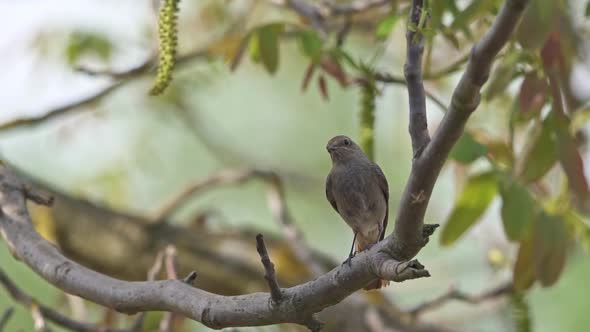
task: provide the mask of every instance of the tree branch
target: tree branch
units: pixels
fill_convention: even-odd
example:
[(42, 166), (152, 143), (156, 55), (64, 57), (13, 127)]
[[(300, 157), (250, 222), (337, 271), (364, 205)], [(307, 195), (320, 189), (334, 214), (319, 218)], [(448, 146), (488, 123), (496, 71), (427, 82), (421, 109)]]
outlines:
[(407, 45), (407, 56), (406, 63), (404, 67), (404, 75), (406, 79), (409, 98), (409, 130), (411, 138), (414, 158), (418, 158), (421, 152), (430, 141), (427, 124), (425, 95), (422, 76), (422, 58), (424, 47), (424, 40), (422, 31), (425, 27), (427, 14), (425, 12), (423, 0), (412, 0), (409, 18), (409, 26), (406, 33)]
[(265, 270), (265, 275), (264, 277), (269, 287), (272, 301), (275, 305), (279, 304), (282, 299), (282, 292), (278, 283), (275, 273), (274, 265), (270, 259), (264, 241), (262, 234), (258, 234), (256, 237), (257, 246), (256, 247), (260, 257)]
[(12, 307), (8, 307), (3, 313), (1, 317), (0, 315), (0, 332), (2, 332), (3, 331), (5, 326), (8, 322), (9, 320), (12, 316), (14, 312), (14, 308)]
[[(528, 0), (506, 0), (490, 28), (479, 42), (474, 45), (467, 68), (454, 91), (449, 109), (431, 140), (423, 149), (421, 154), (414, 160), (411, 172), (400, 202), (395, 221), (393, 248), (391, 254), (398, 259), (406, 260), (415, 256), (424, 245), (422, 231), (424, 216), (434, 185), (451, 149), (462, 134), (466, 121), (479, 104), (481, 87), (487, 80), (493, 59), (507, 42), (521, 17)], [(395, 256), (393, 252), (402, 253), (402, 256)], [(412, 59), (408, 59), (408, 63), (414, 63)], [(417, 94), (414, 90), (409, 94)]]
[(272, 2), (279, 6), (290, 8), (303, 18), (307, 19), (312, 27), (318, 31), (323, 38), (327, 37), (327, 29), (325, 25), (325, 22), (328, 18), (338, 16), (349, 16), (362, 13), (372, 9), (382, 7), (391, 4), (391, 0), (358, 0), (348, 4), (343, 4), (311, 3), (306, 0), (273, 0)]
[(0, 232), (13, 251), (14, 255), (47, 281), (66, 292), (79, 296), (124, 313), (134, 313), (144, 311), (166, 311), (175, 312), (201, 322), (211, 328), (220, 328), (233, 326), (256, 326), (291, 322), (289, 323), (309, 324), (309, 317), (325, 308), (341, 301), (354, 292), (378, 278), (392, 280), (397, 282), (428, 276), (427, 270), (415, 262), (397, 262), (383, 252), (389, 241), (383, 241), (356, 256), (352, 266), (342, 265), (311, 281), (283, 290), (283, 299), (277, 306), (269, 306), (270, 293), (258, 293), (236, 296), (224, 296), (210, 293), (193, 287), (179, 280), (128, 282), (109, 277), (87, 268), (65, 257), (52, 245), (41, 237), (32, 226), (22, 191), (15, 189), (19, 187), (20, 181), (4, 166), (0, 166)]
[[(113, 79), (113, 82), (93, 93), (64, 105), (49, 109), (39, 116), (17, 119), (0, 124), (0, 131), (12, 129), (20, 127), (34, 126), (64, 115), (73, 112), (78, 111), (106, 97), (131, 81), (151, 72), (157, 63), (157, 57), (150, 57), (140, 64), (127, 70), (119, 72), (115, 72), (103, 71), (99, 72), (86, 69), (78, 69), (90, 75), (103, 76), (107, 76)], [(190, 62), (197, 59), (205, 59), (208, 55), (207, 51), (200, 51), (191, 52), (179, 57), (177, 60), (178, 65)]]
[[(55, 311), (51, 308), (38, 303), (38, 301), (27, 294), (19, 288), (8, 277), (0, 267), (0, 283), (8, 292), (14, 300), (29, 308), (34, 305), (37, 306), (39, 312), (45, 319), (49, 320), (58, 325), (72, 331), (81, 332), (131, 332), (128, 330), (107, 328), (93, 324), (77, 321), (72, 319), (67, 316)], [(0, 331), (2, 330), (0, 325)]]
[[(384, 83), (389, 83), (407, 85), (408, 84), (405, 78), (396, 77), (390, 74), (384, 73), (376, 73), (375, 80)], [(446, 104), (439, 98), (431, 92), (424, 88), (424, 95), (428, 98), (434, 103), (445, 113), (448, 111)]]
[[(12, 280), (7, 276), (0, 267), (0, 283), (6, 289), (13, 299), (28, 307), (36, 308), (36, 311), (32, 311), (36, 324), (41, 325), (45, 318), (67, 329), (78, 332), (137, 332), (141, 330), (145, 317), (145, 312), (140, 312), (132, 325), (129, 329), (122, 329), (108, 328), (94, 324), (82, 322), (71, 319), (48, 307), (41, 304), (16, 286)], [(148, 271), (147, 276), (147, 281), (154, 281), (161, 270), (165, 259), (171, 259), (172, 252), (167, 248), (166, 252), (159, 252), (152, 266)], [(2, 331), (2, 325), (4, 320), (0, 318), (0, 332)], [(173, 263), (167, 263), (167, 270), (168, 266)], [(9, 313), (8, 309), (5, 315)], [(7, 320), (9, 316), (5, 318)]]
[(303, 234), (294, 221), (287, 207), (283, 185), (280, 177), (275, 172), (244, 168), (238, 168), (236, 169), (226, 169), (213, 174), (204, 179), (200, 179), (191, 183), (174, 195), (159, 207), (154, 214), (153, 219), (156, 222), (163, 222), (171, 217), (171, 215), (183, 205), (191, 198), (198, 194), (202, 193), (222, 185), (227, 185), (240, 184), (251, 179), (260, 179), (268, 184), (268, 205), (270, 210), (281, 229), (283, 234), (287, 240), (290, 248), (293, 253), (310, 271), (315, 277), (325, 272), (325, 270), (314, 258), (312, 253), (304, 239)]
[(471, 304), (476, 304), (512, 293), (514, 290), (513, 286), (511, 282), (507, 282), (482, 293), (477, 295), (473, 295), (465, 293), (452, 287), (447, 292), (432, 300), (425, 302), (411, 310), (409, 312), (413, 319), (417, 319), (422, 314), (427, 311), (435, 309), (447, 303), (451, 300), (456, 300), (465, 302)]

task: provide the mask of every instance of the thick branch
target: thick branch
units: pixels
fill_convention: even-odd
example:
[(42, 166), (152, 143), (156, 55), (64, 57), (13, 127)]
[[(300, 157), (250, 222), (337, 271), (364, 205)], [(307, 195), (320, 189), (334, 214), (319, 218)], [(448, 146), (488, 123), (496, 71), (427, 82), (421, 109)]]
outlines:
[[(395, 261), (382, 252), (388, 243), (383, 241), (356, 256), (351, 268), (344, 264), (313, 280), (294, 287), (283, 289), (283, 300), (276, 306), (267, 305), (271, 299), (270, 293), (256, 293), (238, 296), (223, 296), (207, 292), (193, 287), (179, 280), (128, 282), (112, 278), (89, 269), (65, 257), (52, 245), (41, 237), (32, 226), (21, 189), (17, 190), (21, 182), (4, 166), (0, 166), (0, 231), (16, 256), (47, 281), (66, 292), (85, 298), (99, 304), (127, 313), (146, 311), (166, 311), (175, 312), (201, 322), (211, 328), (220, 328), (232, 326), (255, 326), (289, 322), (303, 324), (308, 323), (309, 317), (329, 306), (336, 304), (354, 292), (378, 278), (387, 278), (398, 282), (426, 276), (426, 272), (418, 265)], [(380, 275), (383, 266), (387, 266), (387, 275)]]
[(427, 144), (420, 156), (414, 160), (411, 173), (402, 196), (396, 218), (393, 243), (394, 247), (392, 252), (402, 253), (401, 256), (393, 256), (399, 259), (406, 260), (416, 255), (423, 246), (422, 229), (424, 216), (434, 185), (451, 149), (462, 134), (466, 121), (479, 104), (481, 87), (487, 80), (493, 59), (507, 42), (518, 22), (529, 0), (506, 0), (492, 25), (480, 41), (474, 45), (466, 71), (462, 76), (458, 85), (454, 91), (451, 104), (440, 125), (429, 144)]
[(409, 24), (406, 35), (407, 41), (407, 59), (404, 68), (404, 74), (406, 79), (409, 98), (409, 130), (411, 138), (414, 158), (418, 157), (422, 150), (430, 141), (427, 124), (425, 94), (422, 76), (422, 58), (424, 47), (424, 38), (421, 30), (424, 29), (427, 15), (423, 12), (424, 8), (423, 0), (412, 0), (411, 5)]

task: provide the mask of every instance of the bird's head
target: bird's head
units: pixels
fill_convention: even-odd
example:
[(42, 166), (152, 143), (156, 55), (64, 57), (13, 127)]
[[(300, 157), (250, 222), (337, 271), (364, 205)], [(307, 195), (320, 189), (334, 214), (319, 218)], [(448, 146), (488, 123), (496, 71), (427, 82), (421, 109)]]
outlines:
[(353, 141), (348, 137), (343, 135), (339, 135), (334, 137), (330, 139), (326, 147), (326, 148), (330, 155), (333, 163), (339, 162), (343, 162), (360, 156), (366, 158), (363, 152), (359, 146)]

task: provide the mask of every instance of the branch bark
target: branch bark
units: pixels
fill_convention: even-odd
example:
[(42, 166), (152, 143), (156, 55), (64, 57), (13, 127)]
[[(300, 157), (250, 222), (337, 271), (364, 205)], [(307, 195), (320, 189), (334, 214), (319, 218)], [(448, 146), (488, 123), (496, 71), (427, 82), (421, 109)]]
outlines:
[(422, 30), (425, 27), (427, 14), (426, 15), (423, 0), (412, 0), (410, 12), (409, 26), (406, 33), (407, 45), (407, 56), (406, 63), (404, 67), (404, 75), (406, 79), (409, 98), (409, 130), (411, 138), (414, 158), (418, 158), (422, 150), (430, 141), (428, 130), (426, 112), (426, 101), (422, 75), (422, 58), (424, 47), (424, 40)]
[(129, 282), (112, 278), (89, 269), (65, 257), (52, 245), (41, 237), (32, 226), (25, 203), (20, 181), (3, 164), (0, 168), (0, 230), (14, 256), (21, 260), (42, 277), (62, 290), (124, 313), (133, 313), (152, 310), (176, 312), (216, 329), (233, 326), (255, 326), (289, 322), (307, 325), (314, 314), (341, 301), (349, 295), (377, 278), (393, 280), (398, 282), (429, 276), (428, 272), (418, 262), (397, 262), (382, 251), (386, 243), (382, 242), (370, 249), (357, 255), (351, 267), (340, 266), (313, 280), (294, 287), (284, 289), (282, 302), (275, 306), (269, 306), (270, 293), (258, 293), (236, 296), (223, 296), (207, 292), (193, 287), (180, 280)]
[[(494, 58), (507, 42), (520, 19), (529, 0), (506, 0), (489, 30), (485, 34), (480, 41), (473, 46), (468, 64), (466, 69), (453, 93), (451, 104), (439, 127), (428, 144), (422, 148), (422, 153), (414, 159), (411, 172), (400, 202), (395, 221), (394, 239), (391, 254), (399, 260), (406, 260), (415, 256), (423, 246), (423, 239), (422, 232), (424, 215), (435, 183), (452, 147), (462, 134), (466, 121), (479, 104), (481, 87), (487, 81), (492, 63)], [(414, 105), (411, 98), (410, 113), (420, 114), (422, 107), (422, 100), (417, 100)], [(419, 85), (409, 85), (408, 89), (420, 89)], [(421, 92), (409, 91), (409, 95), (417, 95)], [(412, 1), (413, 7), (419, 1)], [(415, 63), (410, 58), (407, 63)], [(415, 56), (416, 51), (409, 54)], [(416, 125), (410, 123), (410, 128)], [(418, 123), (417, 128), (423, 128)]]

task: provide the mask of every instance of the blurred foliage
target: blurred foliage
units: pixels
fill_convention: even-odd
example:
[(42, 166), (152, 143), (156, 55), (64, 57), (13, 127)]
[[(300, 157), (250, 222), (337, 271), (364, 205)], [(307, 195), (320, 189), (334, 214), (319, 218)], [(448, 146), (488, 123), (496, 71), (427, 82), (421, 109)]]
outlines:
[[(159, 106), (183, 114), (181, 122), (188, 124), (204, 143), (199, 149), (213, 151), (214, 159), (261, 164), (260, 159), (240, 150), (245, 146), (254, 146), (262, 156), (277, 159), (267, 165), (279, 165), (288, 173), (298, 169), (283, 151), (300, 150), (292, 158), (311, 159), (311, 139), (300, 133), (292, 134), (277, 131), (272, 141), (259, 134), (268, 130), (311, 127), (322, 117), (333, 119), (321, 129), (326, 132), (345, 129), (355, 130), (363, 149), (373, 158), (392, 154), (390, 150), (378, 149), (378, 124), (387, 129), (396, 128), (379, 120), (380, 102), (393, 109), (400, 109), (401, 100), (390, 101), (385, 84), (377, 79), (380, 75), (404, 71), (390, 64), (403, 52), (405, 28), (421, 29), (426, 37), (425, 66), (426, 88), (450, 95), (448, 88), (463, 69), (470, 48), (490, 26), (503, 1), (441, 0), (428, 2), (429, 19), (426, 26), (413, 27), (405, 25), (409, 1), (392, 1), (391, 6), (344, 18), (326, 18), (327, 37), (313, 29), (309, 19), (293, 14), (292, 10), (279, 10), (267, 2), (253, 1), (242, 18), (230, 2), (208, 1), (193, 16), (187, 6), (179, 12), (179, 0), (164, 0), (159, 10), (159, 66), (151, 94), (159, 94), (168, 87), (166, 97), (155, 99)], [(494, 250), (494, 262), (512, 276), (517, 293), (510, 300), (516, 331), (529, 331), (533, 328), (530, 315), (529, 296), (536, 282), (544, 287), (553, 286), (561, 291), (559, 279), (572, 263), (579, 276), (587, 261), (573, 263), (578, 243), (590, 253), (590, 196), (583, 153), (588, 153), (587, 131), (590, 120), (590, 101), (573, 95), (571, 79), (572, 63), (585, 60), (587, 32), (575, 28), (573, 7), (578, 1), (531, 0), (516, 33), (498, 57), (482, 96), (483, 104), (473, 117), (480, 125), (469, 125), (453, 149), (448, 163), (457, 173), (456, 199), (450, 208), (440, 235), (440, 244), (460, 246), (468, 240), (466, 235), (498, 204), (498, 219), (493, 221), (516, 251), (515, 255)], [(216, 34), (197, 30), (229, 22), (229, 32), (209, 42), (205, 47), (212, 76), (222, 76), (226, 69), (245, 82), (242, 94), (227, 91), (235, 87), (222, 80), (219, 88), (238, 101), (224, 104), (239, 108), (233, 113), (227, 110), (217, 117), (204, 117), (200, 110), (188, 110), (191, 96), (206, 97), (210, 90), (181, 78), (196, 75), (194, 68), (175, 67), (179, 36)], [(288, 93), (299, 103), (293, 108), (308, 110), (310, 95), (324, 100), (326, 106), (341, 112), (327, 115), (310, 112), (297, 124), (280, 126), (281, 119), (255, 112), (258, 105), (247, 105), (242, 99), (256, 93), (287, 121), (292, 120), (281, 97)], [(94, 54), (108, 60), (114, 47), (110, 39), (96, 33), (72, 32), (65, 54), (68, 62), (75, 63), (85, 54)], [(332, 234), (330, 224), (312, 223), (321, 217), (309, 211), (309, 203), (323, 198), (311, 195), (311, 199), (298, 201), (304, 225), (313, 225), (315, 243), (326, 237), (325, 243), (339, 243), (341, 234)], [(117, 182), (126, 175), (118, 169), (95, 177), (109, 192), (107, 200), (120, 202), (135, 193), (127, 190), (128, 182)], [(246, 198), (233, 194), (225, 196), (209, 196), (199, 207), (224, 201), (221, 206), (253, 219), (265, 219), (251, 206), (231, 206), (238, 200), (248, 200), (249, 205), (257, 205), (250, 194)], [(255, 86), (262, 71), (289, 90), (278, 97)], [(251, 120), (252, 126), (236, 133), (231, 126), (223, 127), (219, 121), (229, 122), (236, 113)], [(396, 169), (388, 177), (405, 178), (406, 156), (386, 159)], [(191, 173), (190, 165), (203, 163), (202, 159), (165, 166), (177, 173)], [(163, 141), (162, 145), (179, 143), (164, 139), (148, 127), (142, 145), (151, 139)], [(399, 151), (408, 152), (399, 146), (408, 142), (397, 139), (408, 134), (395, 132), (387, 136)], [(166, 161), (154, 161), (151, 149), (141, 163), (147, 168)], [(359, 103), (351, 103), (342, 91), (349, 91), (359, 98)], [(40, 231), (53, 240), (55, 229), (45, 226)], [(219, 161), (207, 160), (203, 169), (221, 167)], [(429, 111), (432, 129), (438, 114)], [(220, 145), (220, 137), (228, 137), (232, 144)], [(590, 16), (589, 0), (581, 11)], [(300, 91), (314, 90), (315, 94), (296, 95)], [(184, 85), (182, 93), (177, 92), (174, 84)], [(286, 137), (297, 137), (297, 142), (289, 142)], [(221, 113), (212, 102), (214, 114)], [(170, 87), (173, 71), (177, 78)], [(177, 183), (163, 187), (170, 191)], [(301, 185), (299, 181), (291, 181), (292, 186)], [(280, 150), (269, 146), (280, 143)], [(39, 212), (38, 220), (48, 217)], [(235, 73), (242, 66), (245, 73)]]
[(75, 31), (70, 35), (66, 50), (66, 56), (68, 63), (75, 65), (81, 57), (87, 55), (97, 55), (102, 60), (109, 60), (112, 52), (112, 44), (110, 40), (106, 38), (101, 34), (85, 31)]

